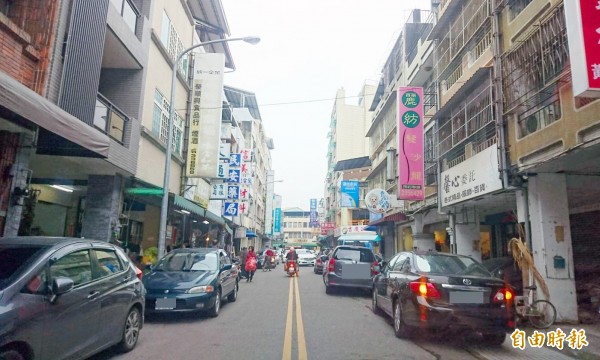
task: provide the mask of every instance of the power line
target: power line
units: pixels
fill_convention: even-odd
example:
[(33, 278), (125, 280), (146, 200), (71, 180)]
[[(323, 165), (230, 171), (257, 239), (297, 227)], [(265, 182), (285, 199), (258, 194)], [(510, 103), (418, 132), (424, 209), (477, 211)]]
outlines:
[[(362, 95), (348, 96), (343, 97), (329, 98), (318, 99), (306, 100), (293, 101), (276, 103), (264, 104), (260, 104), (256, 107), (260, 108), (270, 106), (274, 106), (289, 105), (307, 103), (319, 102), (336, 100), (343, 99), (347, 99), (364, 97), (373, 95), (374, 96), (376, 94), (366, 94)], [(222, 107), (217, 107), (219, 108), (199, 108), (202, 109), (217, 109)], [(187, 110), (185, 109), (175, 109), (178, 110)]]

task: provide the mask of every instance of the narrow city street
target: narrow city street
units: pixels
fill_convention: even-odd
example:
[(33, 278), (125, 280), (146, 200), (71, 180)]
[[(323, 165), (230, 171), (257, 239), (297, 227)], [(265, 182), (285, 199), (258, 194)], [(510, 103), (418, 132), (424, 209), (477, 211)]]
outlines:
[[(301, 274), (297, 279), (286, 277), (280, 265), (272, 272), (258, 270), (252, 283), (243, 280), (240, 284), (238, 300), (233, 303), (224, 303), (219, 317), (211, 318), (197, 314), (171, 314), (147, 318), (137, 348), (126, 354), (117, 354), (111, 349), (95, 356), (91, 360), (126, 359), (336, 359), (563, 359), (570, 358), (548, 348), (518, 350), (513, 348), (509, 337), (501, 349), (477, 348), (475, 339), (463, 339), (452, 334), (444, 334), (437, 337), (420, 336), (412, 341), (395, 338), (392, 327), (385, 318), (372, 314), (370, 295), (360, 291), (339, 291), (333, 295), (326, 295), (321, 275), (315, 275), (310, 267), (301, 269)], [(292, 310), (289, 304), (295, 304)]]

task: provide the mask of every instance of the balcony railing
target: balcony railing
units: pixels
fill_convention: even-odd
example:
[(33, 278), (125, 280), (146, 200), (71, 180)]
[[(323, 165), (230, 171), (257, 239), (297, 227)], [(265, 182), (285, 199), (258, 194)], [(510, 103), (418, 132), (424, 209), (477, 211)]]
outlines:
[(124, 133), (129, 119), (127, 115), (99, 93), (97, 98), (93, 124), (97, 128), (109, 135), (109, 136), (122, 144), (124, 143)]
[(125, 22), (134, 34), (136, 32), (137, 22), (140, 13), (136, 7), (131, 1), (127, 0), (111, 0), (111, 2), (116, 8), (119, 12)]

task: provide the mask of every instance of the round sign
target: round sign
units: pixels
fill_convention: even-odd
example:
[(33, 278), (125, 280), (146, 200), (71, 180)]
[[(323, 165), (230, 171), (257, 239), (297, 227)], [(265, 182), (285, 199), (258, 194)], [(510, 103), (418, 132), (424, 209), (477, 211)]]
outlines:
[(379, 214), (383, 213), (390, 208), (389, 194), (383, 189), (377, 188), (368, 192), (365, 197), (365, 203), (367, 208), (370, 212)]
[(410, 128), (414, 128), (418, 126), (420, 122), (420, 115), (416, 112), (411, 110), (406, 112), (402, 115), (402, 122), (406, 127)]
[(416, 107), (420, 103), (420, 99), (418, 94), (416, 92), (412, 91), (408, 91), (402, 95), (402, 102), (404, 106), (408, 108), (412, 108)]

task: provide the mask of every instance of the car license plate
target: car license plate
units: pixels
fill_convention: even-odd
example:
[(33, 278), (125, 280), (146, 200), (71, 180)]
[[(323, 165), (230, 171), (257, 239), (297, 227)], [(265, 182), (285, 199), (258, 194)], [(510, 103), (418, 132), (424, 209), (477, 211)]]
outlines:
[(484, 293), (480, 291), (454, 291), (450, 293), (450, 298), (449, 296), (450, 303), (455, 304), (483, 304), (484, 300)]
[(156, 299), (155, 308), (157, 310), (167, 310), (174, 309), (176, 305), (176, 300), (173, 298), (158, 298)]
[(344, 264), (342, 268), (342, 277), (349, 279), (367, 279), (371, 277), (370, 266), (369, 264)]

